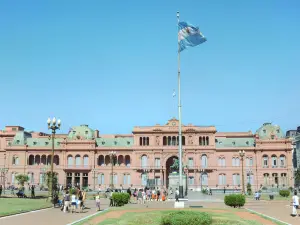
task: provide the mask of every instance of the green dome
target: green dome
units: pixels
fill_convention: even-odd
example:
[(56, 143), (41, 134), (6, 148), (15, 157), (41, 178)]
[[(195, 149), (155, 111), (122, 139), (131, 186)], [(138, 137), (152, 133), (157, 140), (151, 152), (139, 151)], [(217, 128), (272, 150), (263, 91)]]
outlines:
[(257, 135), (258, 133), (259, 139), (280, 139), (285, 138), (285, 134), (284, 133), (280, 127), (281, 126), (275, 125), (270, 124), (272, 123), (264, 123), (256, 132)]
[(72, 139), (76, 140), (85, 139), (91, 140), (95, 139), (95, 134), (94, 130), (88, 127), (88, 125), (79, 125), (81, 126), (76, 126), (71, 128), (68, 135), (68, 139)]

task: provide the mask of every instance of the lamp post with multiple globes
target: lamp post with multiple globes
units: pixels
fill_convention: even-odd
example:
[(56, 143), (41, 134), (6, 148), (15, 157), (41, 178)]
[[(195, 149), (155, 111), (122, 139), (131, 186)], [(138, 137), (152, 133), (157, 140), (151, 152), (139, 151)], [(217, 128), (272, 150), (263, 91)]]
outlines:
[(242, 166), (242, 194), (245, 194), (245, 190), (244, 179), (244, 161), (245, 151), (244, 150), (240, 150), (239, 152), (240, 158), (241, 156)]
[(48, 189), (49, 187), (49, 199), (50, 197), (53, 202), (53, 172), (54, 148), (54, 142), (56, 130), (60, 129), (61, 124), (61, 120), (59, 118), (57, 121), (55, 117), (51, 120), (49, 117), (47, 121), (48, 127), (48, 129), (52, 130), (52, 145), (51, 162), (51, 170), (50, 177), (48, 178), (50, 182), (48, 183), (50, 183)]

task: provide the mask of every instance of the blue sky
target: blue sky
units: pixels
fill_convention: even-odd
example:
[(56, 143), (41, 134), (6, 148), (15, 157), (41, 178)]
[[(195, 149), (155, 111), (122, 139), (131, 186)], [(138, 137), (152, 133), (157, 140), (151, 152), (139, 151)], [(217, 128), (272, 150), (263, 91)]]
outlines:
[(6, 125), (22, 125), (28, 130), (47, 131), (46, 121), (49, 116), (62, 118), (62, 132), (67, 132), (72, 125), (87, 124), (103, 133), (131, 133), (133, 126), (145, 126), (166, 123), (168, 119), (178, 116), (177, 107), (177, 98), (172, 98), (173, 89), (177, 89), (177, 28), (176, 11), (180, 11), (181, 20), (197, 25), (209, 41), (199, 46), (183, 51), (181, 55), (182, 90), (182, 118), (184, 124), (191, 123), (198, 125), (215, 125), (218, 131), (255, 131), (262, 123), (270, 121), (281, 126), (284, 130), (293, 129), (299, 124), (297, 113), (300, 109), (298, 98), (300, 94), (299, 84), (300, 80), (299, 73), (300, 1), (278, 1), (274, 0), (256, 1), (174, 1), (101, 1), (19, 0), (19, 1), (0, 1), (0, 79), (1, 101), (0, 124), (1, 130)]

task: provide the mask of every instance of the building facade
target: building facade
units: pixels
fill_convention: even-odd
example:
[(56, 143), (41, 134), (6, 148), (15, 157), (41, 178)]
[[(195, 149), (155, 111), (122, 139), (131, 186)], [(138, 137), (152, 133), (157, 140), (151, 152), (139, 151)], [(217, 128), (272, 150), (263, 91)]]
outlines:
[[(173, 159), (178, 157), (178, 121), (174, 117), (164, 125), (159, 125), (139, 127), (134, 127), (132, 133), (127, 135), (103, 135), (85, 125), (73, 127), (68, 134), (59, 134), (55, 136), (55, 144), (54, 169), (58, 174), (58, 182), (63, 185), (70, 184), (97, 189), (100, 184), (103, 188), (107, 188), (113, 183), (116, 188), (145, 187), (148, 181), (152, 181), (156, 186), (168, 188), (168, 178)], [(259, 128), (255, 134), (251, 132), (218, 132), (214, 126), (197, 126), (190, 124), (182, 126), (183, 138), (182, 136), (184, 172), (188, 178), (187, 185), (189, 189), (198, 190), (209, 187), (213, 189), (240, 189), (242, 185), (242, 172), (244, 172), (245, 185), (251, 183), (253, 191), (263, 187), (289, 187), (294, 186), (292, 156), (292, 140), (286, 137), (280, 127), (266, 122)], [(6, 126), (4, 130), (0, 131), (0, 150), (1, 184), (10, 185), (17, 185), (16, 174), (28, 174), (30, 183), (38, 186), (45, 185), (45, 172), (50, 170), (52, 140), (50, 134), (39, 132), (28, 132), (19, 126)], [(115, 164), (111, 162), (110, 151), (116, 151)], [(239, 150), (245, 150), (243, 161), (239, 154)]]

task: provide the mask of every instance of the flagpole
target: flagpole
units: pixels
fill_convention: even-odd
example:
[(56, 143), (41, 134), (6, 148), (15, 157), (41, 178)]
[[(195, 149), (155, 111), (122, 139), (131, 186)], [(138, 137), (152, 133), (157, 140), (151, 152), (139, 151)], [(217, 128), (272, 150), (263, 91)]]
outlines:
[[(178, 40), (178, 111), (179, 123), (178, 127), (179, 135), (179, 150), (178, 148), (179, 154), (179, 198), (183, 198), (183, 189), (182, 170), (182, 131), (181, 112), (181, 94), (180, 75), (180, 45)], [(179, 10), (177, 13), (177, 19), (178, 33), (179, 31)]]

